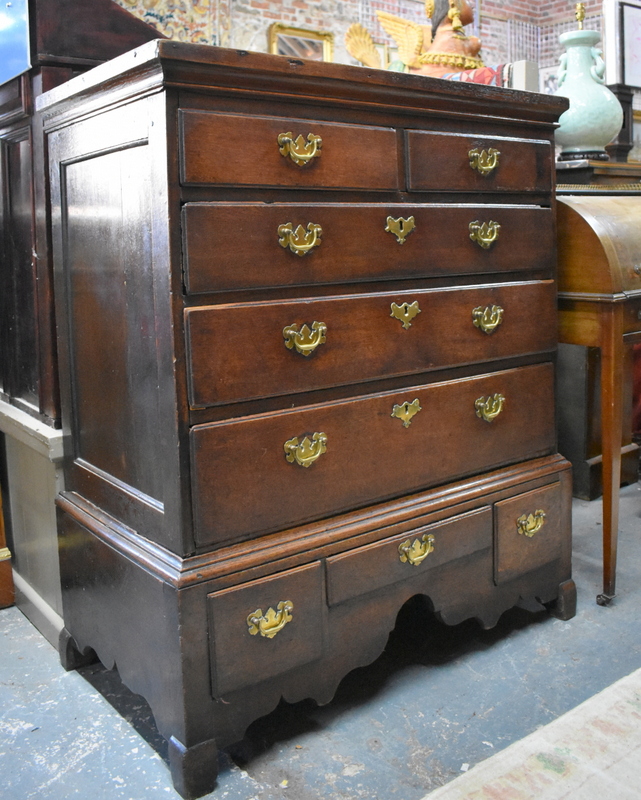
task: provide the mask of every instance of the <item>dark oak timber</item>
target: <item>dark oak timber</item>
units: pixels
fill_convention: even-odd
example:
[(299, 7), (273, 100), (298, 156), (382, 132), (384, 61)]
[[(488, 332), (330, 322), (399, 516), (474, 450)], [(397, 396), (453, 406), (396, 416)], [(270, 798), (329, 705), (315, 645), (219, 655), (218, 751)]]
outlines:
[(35, 112), (35, 99), (43, 93), (96, 65), (162, 35), (111, 0), (28, 0), (31, 70), (0, 86), (0, 260), (0, 397), (51, 426), (60, 427), (60, 416), (48, 201), (48, 167), (40, 118)]
[[(90, 648), (151, 704), (160, 733), (168, 739), (173, 782), (185, 798), (211, 791), (217, 772), (216, 749), (238, 740), (251, 722), (284, 700), (329, 702), (342, 677), (381, 654), (401, 606), (417, 593), (429, 597), (435, 613), (449, 625), (473, 617), (490, 628), (509, 607), (551, 608), (568, 619), (572, 612), (569, 464), (556, 452), (554, 388), (555, 331), (553, 125), (567, 104), (554, 98), (370, 70), (159, 41), (103, 65), (41, 98), (51, 169), (52, 225), (64, 427), (69, 431), (64, 493), (58, 498), (65, 623), (79, 653)], [(279, 134), (321, 136), (320, 153), (301, 166), (280, 150)], [(301, 255), (280, 243), (278, 227), (321, 225), (321, 243)], [(284, 330), (316, 324), (325, 325), (324, 340), (305, 355)], [(500, 165), (485, 177), (471, 170), (469, 149), (500, 149)], [(470, 238), (472, 222), (500, 224), (499, 238), (485, 246)], [(440, 165), (431, 184), (421, 162)], [(492, 328), (473, 324), (483, 310)]]

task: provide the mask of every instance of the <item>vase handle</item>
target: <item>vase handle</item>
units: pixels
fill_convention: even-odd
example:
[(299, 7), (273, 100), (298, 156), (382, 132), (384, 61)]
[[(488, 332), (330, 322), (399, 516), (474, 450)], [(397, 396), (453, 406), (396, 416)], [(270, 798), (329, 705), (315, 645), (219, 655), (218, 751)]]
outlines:
[(605, 80), (604, 76), (605, 70), (605, 63), (602, 57), (602, 49), (595, 47), (591, 47), (591, 54), (595, 62), (590, 71), (593, 79), (600, 84), (605, 84)]
[(564, 82), (567, 75), (567, 53), (563, 53), (560, 57), (559, 62), (559, 66), (557, 80), (557, 88), (560, 88)]

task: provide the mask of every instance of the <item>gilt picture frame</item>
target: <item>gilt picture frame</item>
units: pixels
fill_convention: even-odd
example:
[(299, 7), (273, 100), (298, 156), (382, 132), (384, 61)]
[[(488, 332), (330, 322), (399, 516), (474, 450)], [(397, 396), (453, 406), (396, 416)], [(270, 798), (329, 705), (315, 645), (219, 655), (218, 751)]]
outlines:
[(334, 34), (328, 31), (312, 30), (288, 26), (282, 23), (273, 23), (268, 30), (268, 52), (272, 54), (329, 62), (333, 61), (334, 53)]

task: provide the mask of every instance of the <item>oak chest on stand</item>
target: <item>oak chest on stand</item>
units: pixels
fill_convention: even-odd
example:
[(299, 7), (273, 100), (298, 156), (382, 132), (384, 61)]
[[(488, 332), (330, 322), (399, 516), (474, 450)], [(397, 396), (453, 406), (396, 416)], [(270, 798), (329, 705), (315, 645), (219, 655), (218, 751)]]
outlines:
[(42, 102), (51, 168), (53, 232), (67, 457), (66, 492), (58, 499), (65, 627), (60, 650), (68, 667), (91, 647), (106, 666), (117, 665), (124, 683), (147, 699), (167, 741), (175, 786), (186, 796), (202, 795), (215, 785), (217, 749), (241, 738), (247, 725), (284, 699), (329, 701), (343, 676), (380, 655), (401, 606), (416, 593), (428, 596), (437, 615), (450, 625), (474, 616), (489, 627), (514, 604), (550, 604), (563, 619), (575, 613), (570, 561), (570, 472), (556, 448), (554, 395), (555, 313), (552, 134), (566, 101), (537, 95), (362, 69), (160, 41), (140, 48), (48, 94)]

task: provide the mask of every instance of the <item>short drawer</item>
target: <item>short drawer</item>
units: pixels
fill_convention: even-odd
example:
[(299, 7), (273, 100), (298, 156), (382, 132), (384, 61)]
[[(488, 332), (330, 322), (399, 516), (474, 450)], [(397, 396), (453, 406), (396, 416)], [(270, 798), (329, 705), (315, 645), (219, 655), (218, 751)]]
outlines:
[(323, 646), (323, 607), (322, 573), (320, 561), (312, 564), (239, 586), (209, 594), (207, 598), (214, 696), (220, 696), (249, 685), (258, 683), (320, 658)]
[(550, 192), (552, 187), (552, 167), (553, 151), (549, 142), (506, 137), (489, 137), (418, 131), (406, 131), (408, 186), (409, 191), (480, 192), (510, 191), (519, 192)]
[(186, 203), (183, 221), (185, 261), (184, 266), (186, 288), (192, 294), (236, 289), (327, 284), (431, 276), (550, 269), (554, 262), (555, 243), (552, 214), (549, 208), (496, 205), (402, 205), (255, 203)]
[(393, 190), (398, 188), (397, 136), (395, 129), (370, 126), (350, 125), (291, 118), (248, 116), (198, 111), (181, 111), (180, 116), (181, 160), (181, 182), (186, 185), (216, 185), (305, 188)]
[(483, 362), (510, 356), (552, 350), (556, 344), (556, 307), (554, 282), (549, 280), (430, 290), (354, 295), (317, 300), (309, 297), (298, 301), (230, 304), (187, 309), (186, 324), (190, 381), (190, 401), (194, 408), (259, 397), (283, 395), (386, 377), (415, 373), (462, 364)]
[(552, 452), (555, 444), (553, 364), (546, 363), (457, 380), (409, 387), (404, 390), (362, 396), (324, 404), (195, 426), (191, 431), (193, 504), (196, 538), (199, 546), (245, 539), (365, 505), (373, 501), (402, 495), (470, 474)]
[(330, 606), (358, 597), (392, 584), (426, 574), (434, 568), (492, 546), (492, 510), (488, 506), (438, 523), (422, 527), (368, 546), (335, 556), (327, 559), (327, 584), (328, 602)]
[(496, 504), (495, 580), (497, 584), (505, 583), (521, 575), (558, 559), (561, 555), (564, 538), (568, 535), (562, 522), (562, 499), (561, 484), (556, 483), (522, 494)]

